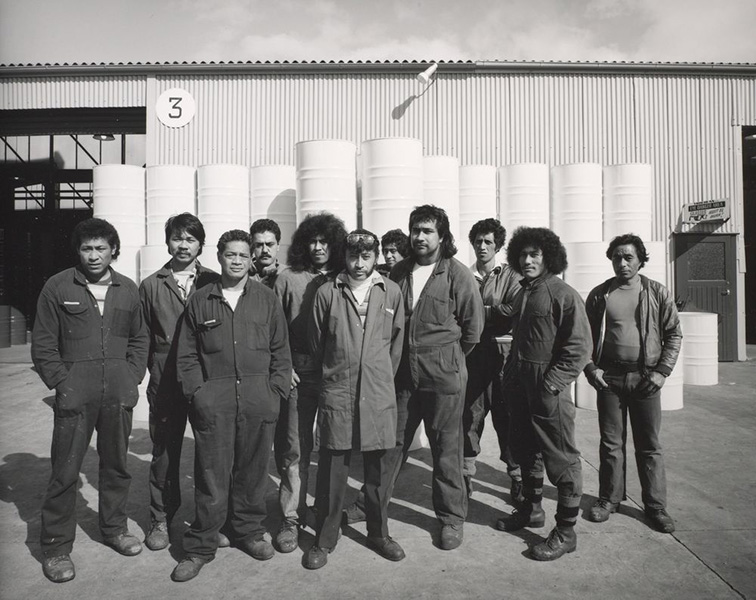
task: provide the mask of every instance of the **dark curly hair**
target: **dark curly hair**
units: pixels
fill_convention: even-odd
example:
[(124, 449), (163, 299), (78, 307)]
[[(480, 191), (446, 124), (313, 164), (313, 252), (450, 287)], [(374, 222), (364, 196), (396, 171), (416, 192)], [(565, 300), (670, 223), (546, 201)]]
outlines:
[(310, 269), (312, 265), (309, 249), (309, 244), (311, 240), (320, 235), (324, 237), (329, 246), (329, 254), (328, 267), (330, 271), (339, 272), (343, 269), (345, 264), (343, 246), (346, 233), (344, 222), (333, 214), (326, 212), (309, 215), (301, 222), (292, 237), (291, 244), (288, 250), (287, 263), (290, 268), (295, 271), (302, 271)]
[(452, 258), (457, 252), (453, 235), (450, 230), (448, 215), (442, 208), (432, 205), (422, 205), (417, 207), (410, 213), (409, 220), (409, 231), (411, 232), (414, 224), (430, 221), (435, 222), (435, 226), (441, 239), (440, 246), (440, 253), (442, 258)]
[(506, 239), (506, 229), (503, 227), (498, 219), (490, 218), (480, 220), (474, 224), (470, 230), (468, 237), (470, 244), (474, 245), (475, 239), (480, 235), (485, 235), (490, 233), (494, 233), (494, 238), (495, 248), (497, 252), (503, 247)]
[(628, 233), (616, 237), (612, 239), (606, 252), (606, 256), (611, 261), (613, 253), (616, 248), (623, 245), (631, 244), (635, 247), (637, 255), (640, 261), (640, 269), (648, 262), (649, 258), (645, 245), (640, 237), (632, 233)]
[(117, 259), (120, 253), (121, 244), (118, 232), (113, 225), (104, 219), (96, 218), (88, 218), (78, 223), (73, 230), (71, 238), (71, 244), (75, 254), (78, 254), (80, 246), (83, 242), (100, 238), (105, 239), (112, 251), (112, 259)]
[(217, 245), (218, 252), (222, 254), (225, 250), (227, 244), (236, 241), (246, 242), (251, 247), (251, 240), (249, 234), (245, 231), (237, 229), (227, 231), (220, 236)]
[(263, 218), (265, 219), (258, 219), (251, 224), (249, 232), (251, 237), (252, 236), (257, 233), (264, 233), (269, 231), (275, 235), (276, 242), (280, 243), (281, 237), (281, 231), (279, 226), (275, 220)]
[(568, 265), (565, 247), (554, 232), (546, 228), (520, 227), (515, 230), (507, 248), (507, 262), (517, 273), (522, 274), (519, 261), (520, 255), (524, 248), (531, 246), (541, 250), (545, 267), (551, 273), (556, 275), (562, 273)]
[(195, 215), (187, 212), (169, 217), (165, 224), (165, 242), (168, 244), (172, 235), (184, 232), (194, 237), (200, 244), (198, 255), (200, 255), (204, 246), (206, 234), (202, 223)]
[(398, 253), (405, 258), (409, 255), (410, 249), (410, 243), (409, 236), (400, 229), (397, 228), (386, 232), (381, 239), (381, 247), (384, 248), (389, 245), (395, 245)]

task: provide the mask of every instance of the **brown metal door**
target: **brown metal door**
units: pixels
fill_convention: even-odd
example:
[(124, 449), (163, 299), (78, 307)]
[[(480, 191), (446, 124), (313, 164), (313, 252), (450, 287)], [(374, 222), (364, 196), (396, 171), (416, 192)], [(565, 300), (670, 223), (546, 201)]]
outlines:
[(697, 310), (715, 313), (719, 315), (718, 344), (720, 361), (734, 361), (737, 355), (736, 300), (736, 234), (719, 234), (685, 233), (675, 235), (675, 278), (678, 306), (682, 306), (684, 310)]

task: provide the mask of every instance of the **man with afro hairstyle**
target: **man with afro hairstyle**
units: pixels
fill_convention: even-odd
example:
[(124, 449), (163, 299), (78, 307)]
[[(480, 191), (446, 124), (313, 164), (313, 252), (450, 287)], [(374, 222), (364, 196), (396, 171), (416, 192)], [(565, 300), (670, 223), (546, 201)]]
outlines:
[(546, 517), (541, 506), (544, 466), (549, 479), (558, 490), (556, 525), (546, 540), (530, 548), (530, 557), (543, 561), (554, 560), (576, 549), (577, 542), (574, 530), (582, 492), (582, 478), (580, 454), (575, 444), (574, 425), (575, 411), (569, 388), (589, 361), (592, 347), (591, 332), (583, 300), (576, 291), (557, 276), (567, 268), (566, 251), (558, 236), (549, 229), (523, 227), (516, 230), (507, 249), (507, 259), (510, 266), (524, 277), (521, 283), (523, 290), (515, 302), (512, 348), (505, 367), (504, 385), (511, 404), (512, 447), (514, 458), (522, 468), (524, 502), (510, 515), (498, 520), (497, 529), (514, 532), (524, 527), (543, 527)]

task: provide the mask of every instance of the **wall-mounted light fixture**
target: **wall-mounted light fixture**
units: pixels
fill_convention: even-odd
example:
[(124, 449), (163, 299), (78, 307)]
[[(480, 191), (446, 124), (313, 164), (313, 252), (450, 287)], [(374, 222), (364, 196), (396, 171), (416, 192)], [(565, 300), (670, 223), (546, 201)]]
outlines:
[(101, 142), (114, 141), (115, 139), (114, 135), (109, 133), (105, 134), (101, 133), (93, 135), (93, 138)]
[(417, 75), (417, 79), (421, 84), (426, 85), (430, 82), (431, 78), (436, 71), (438, 67), (438, 63), (432, 63), (426, 70), (421, 73)]

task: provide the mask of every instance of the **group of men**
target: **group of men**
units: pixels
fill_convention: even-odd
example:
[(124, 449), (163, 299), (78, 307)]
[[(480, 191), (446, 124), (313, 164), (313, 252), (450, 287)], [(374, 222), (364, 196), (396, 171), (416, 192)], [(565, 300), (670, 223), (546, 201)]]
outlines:
[[(545, 526), (542, 502), (544, 471), (557, 490), (556, 527), (529, 551), (534, 560), (553, 560), (576, 549), (575, 525), (582, 495), (581, 460), (575, 444), (574, 407), (568, 389), (582, 371), (598, 392), (601, 461), (599, 498), (586, 514), (591, 521), (606, 521), (624, 499), (626, 418), (630, 416), (646, 515), (657, 529), (671, 533), (675, 525), (666, 511), (666, 483), (659, 436), (661, 387), (674, 366), (682, 339), (675, 306), (667, 288), (638, 274), (648, 258), (642, 239), (630, 234), (613, 239), (607, 251), (616, 275), (592, 291), (586, 303), (559, 276), (567, 266), (566, 252), (557, 235), (545, 228), (518, 228), (506, 248), (507, 264), (497, 263), (507, 232), (496, 218), (477, 222), (468, 235), (477, 259), (469, 268), (454, 258), (457, 251), (446, 212), (434, 205), (417, 206), (409, 217), (409, 236), (396, 229), (379, 238), (363, 228), (347, 233), (341, 220), (326, 212), (305, 217), (292, 237), (285, 268), (277, 262), (282, 231), (272, 219), (257, 220), (247, 231), (229, 230), (216, 242), (220, 275), (199, 264), (206, 236), (201, 221), (187, 212), (170, 218), (164, 227), (170, 260), (138, 287), (110, 267), (121, 247), (117, 231), (104, 219), (88, 219), (75, 227), (71, 241), (80, 263), (50, 278), (40, 295), (32, 340), (32, 359), (44, 383), (55, 391), (52, 472), (42, 509), (43, 573), (54, 583), (71, 580), (78, 473), (94, 430), (98, 430), (100, 526), (104, 542), (126, 557), (141, 553), (142, 543), (128, 531), (125, 508), (130, 481), (126, 462), (131, 416), (145, 368), (149, 368), (149, 425), (153, 448), (149, 479), (151, 524), (144, 545), (155, 551), (168, 547), (170, 524), (181, 503), (179, 465), (187, 417), (195, 437), (195, 517), (183, 539), (184, 557), (170, 574), (174, 581), (189, 581), (224, 547), (234, 545), (260, 561), (298, 549), (300, 529), (313, 526), (316, 541), (302, 556), (306, 569), (322, 568), (339, 541), (341, 524), (367, 520), (367, 545), (387, 560), (402, 561), (405, 552), (388, 532), (388, 504), (418, 427), (423, 422), (433, 460), (432, 504), (439, 523), (437, 546), (450, 551), (461, 545), (485, 416), (490, 413), (510, 480), (513, 511), (496, 522), (504, 532)], [(280, 480), (278, 494), (281, 522), (270, 543), (265, 537), (266, 490), (271, 450)], [(362, 454), (364, 484), (355, 501), (347, 503), (347, 482), (354, 452)], [(311, 454), (319, 451), (314, 507), (306, 506)]]

